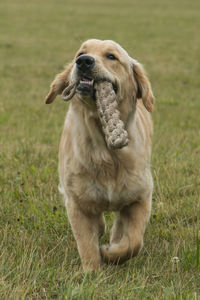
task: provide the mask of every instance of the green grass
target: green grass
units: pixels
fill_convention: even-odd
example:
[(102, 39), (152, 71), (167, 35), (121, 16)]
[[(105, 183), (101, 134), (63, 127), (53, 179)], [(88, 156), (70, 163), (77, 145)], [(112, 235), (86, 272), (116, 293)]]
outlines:
[[(89, 0), (49, 1), (1, 0), (0, 5), (0, 159), (0, 299), (146, 299), (183, 299), (192, 300), (200, 299), (200, 170), (199, 166), (200, 152), (200, 98), (200, 34), (199, 0), (188, 1), (184, 0), (169, 1), (149, 0)], [(138, 257), (121, 266), (106, 266), (97, 274), (83, 274), (76, 246), (62, 201), (57, 189), (58, 180), (57, 167), (57, 159), (58, 145), (67, 107), (60, 99), (47, 107), (44, 103), (44, 99), (54, 75), (60, 71), (65, 63), (70, 61), (82, 41), (92, 37), (103, 39), (112, 39), (117, 41), (135, 58), (144, 64), (148, 72), (157, 101), (153, 117), (155, 130), (152, 165), (155, 186), (153, 198), (152, 216), (146, 232), (144, 248)], [(112, 214), (107, 214), (108, 224), (112, 222)]]

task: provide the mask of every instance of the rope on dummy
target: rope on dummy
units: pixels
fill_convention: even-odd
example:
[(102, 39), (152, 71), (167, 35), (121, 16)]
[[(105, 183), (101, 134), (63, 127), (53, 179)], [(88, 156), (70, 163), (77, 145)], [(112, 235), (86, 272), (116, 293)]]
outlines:
[(124, 128), (124, 124), (120, 117), (120, 113), (118, 109), (118, 105), (115, 92), (114, 91), (111, 83), (107, 81), (103, 81), (96, 84), (96, 101), (99, 118), (101, 122), (103, 131), (105, 135), (105, 138), (108, 148), (113, 150), (115, 149), (119, 149), (127, 145), (129, 141), (127, 132)]

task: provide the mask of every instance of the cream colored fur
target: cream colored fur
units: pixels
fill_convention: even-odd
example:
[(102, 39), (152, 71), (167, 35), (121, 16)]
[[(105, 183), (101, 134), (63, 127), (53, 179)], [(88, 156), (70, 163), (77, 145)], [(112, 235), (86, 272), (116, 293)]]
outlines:
[[(85, 98), (77, 94), (72, 98), (66, 118), (59, 148), (59, 167), (60, 189), (63, 193), (68, 215), (77, 244), (84, 270), (97, 270), (103, 261), (116, 263), (120, 263), (138, 254), (143, 244), (143, 237), (146, 225), (150, 217), (153, 183), (150, 168), (152, 128), (152, 123), (149, 112), (153, 110), (154, 99), (150, 84), (141, 65), (130, 57), (124, 49), (116, 43), (112, 41), (88, 40), (82, 45), (75, 58), (81, 53), (90, 55), (95, 59), (94, 78), (106, 78), (116, 84), (118, 88), (117, 93), (120, 115), (128, 132), (130, 142), (127, 147), (117, 150), (108, 150), (97, 114), (95, 101), (89, 98)], [(67, 85), (75, 80), (77, 75), (75, 59), (63, 72), (57, 76), (51, 86), (51, 90), (46, 99), (47, 104), (52, 102), (58, 93), (59, 95)], [(104, 211), (115, 211), (116, 217), (110, 235), (110, 244), (99, 246), (99, 236), (104, 233), (105, 224), (103, 215)], [(109, 60), (106, 56), (107, 52), (114, 54), (117, 60)]]

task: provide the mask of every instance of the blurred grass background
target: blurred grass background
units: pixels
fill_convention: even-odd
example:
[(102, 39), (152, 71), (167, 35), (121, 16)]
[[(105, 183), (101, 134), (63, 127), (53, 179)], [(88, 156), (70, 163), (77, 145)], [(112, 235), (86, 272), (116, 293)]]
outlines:
[[(170, 1), (148, 0), (106, 0), (62, 0), (34, 1), (16, 0), (1, 0), (0, 5), (0, 204), (0, 299), (189, 299), (200, 299), (200, 252), (199, 248), (200, 222), (200, 120), (199, 116), (200, 110), (200, 2), (196, 0), (191, 1), (181, 0)], [(82, 274), (80, 261), (64, 207), (58, 191), (57, 159), (58, 145), (67, 107), (59, 98), (53, 105), (46, 106), (43, 102), (49, 86), (55, 75), (62, 70), (64, 64), (70, 61), (82, 42), (88, 38), (113, 39), (122, 45), (132, 57), (143, 63), (148, 73), (156, 98), (156, 107), (153, 117), (155, 130), (152, 163), (152, 169), (155, 185), (151, 220), (146, 232), (144, 248), (138, 257), (121, 266), (104, 266), (102, 272), (96, 275)], [(108, 225), (112, 222), (112, 214), (107, 214)]]

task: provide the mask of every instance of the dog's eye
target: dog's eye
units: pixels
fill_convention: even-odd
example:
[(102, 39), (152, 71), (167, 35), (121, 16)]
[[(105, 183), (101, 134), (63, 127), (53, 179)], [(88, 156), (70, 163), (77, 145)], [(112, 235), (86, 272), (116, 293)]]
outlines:
[(113, 54), (109, 53), (106, 54), (106, 58), (107, 58), (111, 60), (117, 60), (117, 59)]

